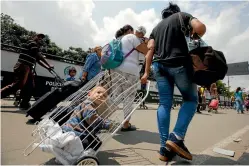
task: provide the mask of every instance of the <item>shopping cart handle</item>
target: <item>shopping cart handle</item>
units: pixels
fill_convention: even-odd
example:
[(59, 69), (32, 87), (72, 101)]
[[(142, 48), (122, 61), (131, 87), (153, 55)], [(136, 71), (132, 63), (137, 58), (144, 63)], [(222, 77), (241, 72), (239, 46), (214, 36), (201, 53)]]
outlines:
[(144, 97), (144, 99), (146, 99), (149, 93), (151, 81), (147, 81), (146, 88), (146, 93)]
[(50, 68), (48, 71), (55, 77), (58, 79), (60, 79), (58, 80), (62, 83), (64, 83), (64, 80), (53, 70), (55, 69)]

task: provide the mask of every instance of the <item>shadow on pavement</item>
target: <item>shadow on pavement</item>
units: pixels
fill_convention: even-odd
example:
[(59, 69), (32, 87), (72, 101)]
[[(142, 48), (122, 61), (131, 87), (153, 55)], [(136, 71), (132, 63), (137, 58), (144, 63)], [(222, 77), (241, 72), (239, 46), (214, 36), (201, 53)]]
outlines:
[(200, 112), (202, 113), (196, 113), (196, 115), (200, 115), (213, 116), (211, 114)]
[(233, 158), (231, 157), (222, 157), (218, 156), (202, 155), (197, 155), (193, 154), (193, 160), (191, 161), (186, 160), (179, 157), (174, 158), (172, 162), (170, 162), (170, 165), (239, 165), (248, 165), (249, 163), (249, 157), (248, 159), (249, 154), (248, 153), (244, 153), (245, 157), (242, 157), (236, 161), (231, 159)]
[(18, 110), (1, 110), (2, 113), (13, 113), (26, 114), (26, 111), (21, 110), (17, 109)]
[[(153, 132), (142, 130), (138, 130), (131, 132), (126, 132), (124, 135), (124, 132), (120, 133), (119, 131), (117, 134), (118, 135), (113, 136), (113, 140), (114, 139), (119, 142), (128, 145), (126, 144), (134, 145), (140, 143), (145, 142), (153, 144), (159, 144), (160, 141), (159, 134), (155, 132)], [(134, 139), (131, 139), (132, 138)]]
[(44, 163), (40, 164), (41, 165), (62, 165), (55, 162), (55, 158), (53, 158), (49, 160)]
[(146, 158), (145, 158), (134, 150), (133, 148), (122, 148), (124, 149), (119, 149), (104, 151), (100, 151), (97, 156), (101, 165), (149, 165), (153, 164)]
[[(150, 161), (134, 151), (132, 148), (122, 148), (124, 149), (120, 149), (103, 151), (98, 152), (97, 157), (97, 158), (99, 161), (100, 165), (142, 165), (149, 165), (154, 164), (150, 162)], [(55, 158), (53, 158), (41, 164), (44, 165), (61, 165), (55, 162)]]
[(244, 152), (240, 158), (238, 160), (238, 164), (241, 165), (249, 165), (249, 153), (245, 152)]
[(19, 107), (8, 105), (2, 105), (1, 108), (17, 108)]
[(110, 150), (112, 151), (100, 151), (97, 155), (98, 160), (99, 158), (100, 165), (121, 165), (113, 158), (118, 157), (126, 157), (128, 156), (117, 154), (116, 154), (114, 150)]
[(228, 113), (220, 112), (219, 111), (215, 114), (226, 114)]

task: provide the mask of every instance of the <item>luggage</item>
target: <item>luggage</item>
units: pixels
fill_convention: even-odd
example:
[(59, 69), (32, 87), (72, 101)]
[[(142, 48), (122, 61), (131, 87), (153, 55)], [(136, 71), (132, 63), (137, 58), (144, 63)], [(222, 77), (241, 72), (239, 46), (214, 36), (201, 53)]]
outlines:
[(216, 99), (214, 99), (210, 102), (209, 107), (210, 108), (216, 110), (218, 109), (219, 101)]
[(187, 32), (191, 29), (189, 24), (186, 28), (181, 15), (179, 12), (179, 17), (180, 23), (182, 28), (181, 28), (186, 40), (188, 48), (189, 54), (191, 56), (194, 73), (193, 71), (193, 81), (198, 85), (204, 86), (208, 86), (220, 80), (224, 79), (225, 76), (228, 70), (228, 68), (226, 60), (224, 54), (220, 51), (215, 50), (210, 46), (209, 46), (196, 34), (192, 37), (189, 36), (190, 32)]
[[(87, 82), (77, 81), (70, 81), (63, 83), (62, 87), (58, 87), (45, 94), (40, 98), (28, 109), (26, 117), (31, 116), (34, 120), (39, 121), (41, 120), (42, 116), (44, 116), (47, 112), (51, 111), (51, 109), (55, 108), (58, 103), (64, 100), (69, 96), (81, 88)], [(58, 76), (56, 73), (56, 77), (58, 78)], [(61, 81), (62, 83), (62, 79), (59, 78)]]
[(191, 51), (190, 54), (192, 58), (194, 72), (193, 79), (194, 82), (199, 85), (206, 86), (210, 85), (220, 80), (224, 79), (228, 69), (225, 58), (222, 52), (215, 50), (212, 49), (212, 47), (201, 47), (203, 48), (196, 49)]

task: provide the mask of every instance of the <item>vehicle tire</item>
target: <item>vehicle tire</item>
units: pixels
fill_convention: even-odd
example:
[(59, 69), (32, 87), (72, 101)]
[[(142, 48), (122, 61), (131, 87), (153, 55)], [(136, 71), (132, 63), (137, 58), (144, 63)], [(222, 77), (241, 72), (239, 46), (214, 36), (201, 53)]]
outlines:
[(73, 165), (81, 166), (79, 165), (99, 165), (99, 162), (97, 158), (92, 156), (85, 156), (81, 158)]

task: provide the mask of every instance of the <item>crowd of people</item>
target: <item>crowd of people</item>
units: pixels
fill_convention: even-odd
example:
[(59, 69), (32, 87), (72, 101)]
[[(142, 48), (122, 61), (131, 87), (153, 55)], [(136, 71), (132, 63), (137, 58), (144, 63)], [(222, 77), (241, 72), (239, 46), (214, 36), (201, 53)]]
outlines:
[(213, 100), (217, 100), (216, 110), (216, 114), (218, 112), (218, 108), (231, 108), (237, 110), (237, 113), (244, 113), (244, 109), (248, 111), (249, 103), (249, 95), (245, 96), (247, 94), (245, 94), (243, 98), (243, 93), (241, 88), (239, 86), (234, 93), (233, 95), (232, 93), (231, 99), (227, 98), (229, 99), (225, 101), (221, 101), (224, 103), (222, 105), (220, 100), (221, 96), (218, 92), (218, 89), (215, 82), (210, 86), (210, 88), (204, 87), (199, 87), (198, 90), (198, 100), (197, 113), (203, 113), (200, 111), (206, 110), (206, 108), (208, 108), (210, 113), (210, 110), (212, 106), (211, 101)]
[[(130, 87), (140, 80), (142, 85), (146, 85), (152, 65), (152, 71), (158, 87), (159, 99), (159, 106), (157, 112), (157, 121), (160, 138), (160, 142), (159, 159), (163, 161), (169, 161), (176, 155), (192, 161), (192, 155), (185, 145), (184, 140), (190, 123), (196, 111), (200, 113), (201, 103), (207, 99), (210, 101), (218, 97), (216, 83), (212, 84), (209, 88), (201, 87), (198, 89), (196, 84), (192, 80), (192, 74), (193, 70), (192, 65), (184, 35), (182, 33), (179, 18), (180, 14), (186, 27), (191, 26), (190, 35), (198, 34), (201, 38), (206, 33), (206, 26), (200, 20), (188, 13), (182, 12), (176, 4), (170, 3), (169, 6), (162, 11), (162, 19), (154, 28), (148, 38), (145, 37), (146, 32), (146, 28), (142, 26), (137, 27), (135, 31), (131, 25), (125, 25), (116, 31), (115, 38), (121, 40), (123, 53), (128, 56), (121, 65), (114, 69), (110, 70), (110, 73), (115, 72), (125, 77), (130, 82), (118, 87), (119, 91), (121, 92)], [(21, 89), (21, 93), (28, 93), (22, 99), (21, 107), (27, 108), (31, 95), (24, 89), (24, 85), (28, 84), (27, 81), (33, 82), (33, 72), (36, 62), (42, 64), (45, 68), (50, 69), (54, 67), (47, 63), (38, 50), (38, 43), (45, 35), (39, 34), (28, 44), (28, 53), (21, 53), (18, 62), (14, 68), (15, 76), (15, 82), (1, 90), (1, 98), (5, 97), (11, 93)], [(89, 81), (97, 75), (101, 70), (101, 63), (100, 63), (102, 47), (97, 45), (87, 57), (81, 78), (83, 80)], [(169, 131), (170, 120), (170, 116), (173, 100), (174, 84), (178, 88), (183, 98), (183, 103), (181, 106), (175, 126), (172, 132)], [(243, 101), (241, 89), (238, 88), (234, 96), (237, 107), (237, 111), (243, 113), (243, 109), (242, 105)], [(131, 125), (129, 117), (122, 127), (121, 131), (132, 131), (137, 130), (135, 126)], [(141, 55), (145, 57), (145, 70), (143, 75), (140, 79), (140, 70), (139, 61)], [(76, 72), (75, 68), (70, 68), (69, 73), (69, 77), (65, 80), (70, 81), (74, 80)], [(132, 104), (124, 101), (124, 105), (130, 105), (130, 111), (132, 110)], [(71, 126), (74, 122), (68, 124), (66, 129), (71, 131)], [(110, 124), (106, 121), (105, 127), (108, 129)], [(126, 118), (129, 112), (124, 113)], [(79, 119), (73, 119), (76, 121)]]

